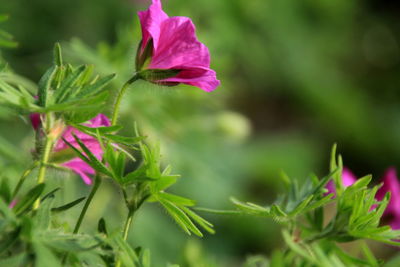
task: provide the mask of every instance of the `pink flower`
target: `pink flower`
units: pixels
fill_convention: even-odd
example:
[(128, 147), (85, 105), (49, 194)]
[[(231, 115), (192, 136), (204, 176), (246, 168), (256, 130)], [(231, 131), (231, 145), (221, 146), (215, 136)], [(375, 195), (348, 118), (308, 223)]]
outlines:
[(376, 198), (378, 200), (382, 200), (387, 192), (391, 192), (391, 197), (388, 205), (384, 213), (384, 220), (394, 229), (400, 229), (400, 183), (397, 177), (396, 171), (397, 170), (393, 167), (387, 169), (382, 179), (383, 183), (382, 187), (377, 191)]
[[(77, 136), (99, 160), (102, 160), (103, 150), (100, 144), (97, 139), (80, 131), (75, 128), (68, 126), (66, 130), (63, 132), (62, 137), (76, 148), (80, 149), (79, 145), (74, 138), (73, 134)], [(87, 185), (92, 183), (91, 179), (89, 175), (95, 174), (94, 169), (80, 158), (76, 157), (60, 165), (70, 169), (79, 175)], [(110, 121), (106, 116), (102, 114), (98, 114), (98, 115), (85, 124), (84, 125), (91, 128), (111, 126)], [(57, 152), (66, 149), (70, 148), (63, 140), (59, 140), (54, 147), (54, 151)]]
[(138, 52), (137, 59), (139, 63), (138, 67), (138, 71), (142, 68), (144, 63), (150, 58), (150, 61), (146, 69), (161, 71), (159, 70), (176, 71), (159, 80), (155, 79), (151, 81), (167, 84), (174, 85), (178, 83), (182, 83), (198, 87), (208, 92), (212, 91), (221, 83), (216, 77), (216, 73), (210, 67), (210, 57), (208, 48), (203, 44), (197, 40), (195, 33), (195, 27), (192, 21), (186, 17), (169, 17), (162, 9), (161, 0), (152, 0), (152, 4), (148, 10), (138, 12), (142, 30), (142, 40)]
[[(345, 188), (351, 185), (355, 182), (357, 178), (356, 177), (348, 168), (344, 167), (343, 166), (342, 175), (342, 182)], [(329, 191), (325, 194), (327, 195), (333, 193), (335, 196), (336, 194), (335, 184), (333, 180), (331, 180), (327, 183), (326, 188)]]
[[(100, 144), (97, 139), (76, 129), (69, 125), (62, 134), (62, 137), (76, 148), (80, 149), (79, 145), (74, 138), (73, 134), (77, 136), (88, 148), (100, 161), (102, 159), (103, 151)], [(78, 157), (75, 157), (61, 164), (61, 165), (71, 170), (81, 176), (81, 177), (86, 184), (91, 184), (92, 182), (90, 175), (94, 175), (95, 173), (94, 169), (84, 161)], [(98, 114), (98, 115), (85, 124), (84, 125), (91, 128), (111, 126), (110, 121), (106, 116), (102, 114)], [(56, 143), (53, 149), (53, 152), (59, 152), (70, 148), (61, 138)], [(40, 114), (31, 114), (30, 118), (31, 118), (32, 125), (36, 130), (40, 123)], [(36, 119), (36, 118), (38, 118), (38, 123)]]

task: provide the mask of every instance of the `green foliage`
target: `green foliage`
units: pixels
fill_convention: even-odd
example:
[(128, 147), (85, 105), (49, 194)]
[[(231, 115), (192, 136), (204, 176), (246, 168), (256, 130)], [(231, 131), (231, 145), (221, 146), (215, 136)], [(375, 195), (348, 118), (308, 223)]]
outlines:
[[(296, 182), (283, 175), (284, 180), (288, 185), (288, 193), (278, 198), (272, 206), (264, 207), (249, 202), (244, 203), (232, 198), (233, 203), (241, 214), (271, 218), (283, 225), (282, 236), (290, 252), (283, 254), (276, 252), (272, 257), (270, 266), (287, 266), (291, 265), (304, 266), (379, 266), (378, 262), (365, 244), (363, 247), (365, 259), (359, 259), (348, 254), (336, 245), (338, 243), (368, 239), (385, 243), (396, 246), (400, 246), (398, 240), (400, 236), (400, 231), (392, 230), (390, 226), (381, 226), (381, 219), (390, 199), (389, 193), (380, 201), (376, 201), (376, 193), (380, 186), (367, 187), (371, 181), (371, 175), (359, 179), (353, 184), (347, 187), (343, 186), (341, 174), (343, 166), (341, 156), (336, 157), (336, 144), (332, 150), (330, 168), (332, 172), (320, 180), (314, 176), (306, 180), (304, 184), (299, 187)], [(335, 215), (327, 222), (324, 215), (327, 206), (332, 206), (331, 202), (336, 205)], [(327, 194), (325, 187), (329, 180), (333, 180), (336, 188), (335, 194)], [(221, 213), (230, 213), (222, 211)]]
[(56, 44), (54, 48), (54, 60), (53, 65), (47, 70), (38, 83), (37, 102), (31, 93), (22, 85), (15, 85), (4, 79), (0, 79), (0, 101), (6, 105), (10, 106), (31, 112), (45, 113), (52, 112), (63, 116), (65, 120), (72, 122), (84, 122), (98, 114), (108, 97), (107, 85), (116, 76), (113, 74), (102, 77), (96, 76), (92, 77), (93, 70), (93, 66), (83, 65), (75, 68), (71, 65), (63, 62), (60, 44)]

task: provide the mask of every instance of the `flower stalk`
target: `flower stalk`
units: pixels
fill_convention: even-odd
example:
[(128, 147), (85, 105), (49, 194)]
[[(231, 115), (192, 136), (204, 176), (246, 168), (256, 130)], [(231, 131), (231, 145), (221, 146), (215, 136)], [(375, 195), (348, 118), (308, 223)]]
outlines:
[(126, 91), (129, 86), (140, 78), (139, 74), (135, 74), (133, 77), (124, 84), (118, 93), (113, 109), (112, 116), (111, 124), (112, 126), (116, 125), (117, 122), (120, 109), (121, 102), (123, 97), (124, 96)]
[[(37, 185), (38, 184), (44, 183), (45, 179), (46, 171), (47, 164), (49, 159), (53, 144), (53, 140), (47, 136), (46, 136), (44, 149), (42, 155), (41, 154), (40, 164), (37, 181)], [(40, 205), (40, 199), (38, 198), (35, 202), (33, 208), (34, 210), (38, 208)]]

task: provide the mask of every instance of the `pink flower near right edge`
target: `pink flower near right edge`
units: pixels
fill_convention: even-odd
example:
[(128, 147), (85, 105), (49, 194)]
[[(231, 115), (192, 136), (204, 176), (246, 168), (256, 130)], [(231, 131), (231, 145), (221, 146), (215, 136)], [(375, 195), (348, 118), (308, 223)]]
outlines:
[[(400, 183), (397, 177), (396, 169), (393, 167), (389, 167), (386, 171), (381, 180), (383, 184), (381, 188), (377, 192), (375, 198), (379, 201), (383, 199), (387, 192), (391, 192), (391, 197), (388, 205), (383, 215), (382, 220), (384, 223), (390, 225), (392, 229), (396, 230), (400, 228)], [(357, 179), (355, 175), (347, 168), (343, 168), (342, 177), (343, 186), (347, 187), (353, 184)], [(335, 185), (333, 180), (330, 180), (326, 186), (329, 191), (325, 194), (335, 193)]]
[[(139, 49), (138, 57), (142, 64), (150, 57), (150, 61), (148, 65), (145, 69), (166, 70), (175, 70), (179, 71), (175, 76), (156, 81), (161, 83), (175, 85), (173, 84), (182, 83), (198, 87), (207, 92), (213, 91), (221, 82), (217, 80), (215, 71), (210, 68), (210, 56), (208, 48), (197, 39), (193, 22), (188, 17), (169, 17), (162, 9), (161, 0), (152, 0), (152, 3), (148, 10), (138, 12), (142, 31), (142, 40)], [(147, 55), (145, 51), (150, 49), (152, 55)]]
[(386, 171), (382, 178), (383, 185), (378, 191), (376, 195), (376, 200), (382, 200), (387, 192), (391, 192), (391, 197), (388, 205), (384, 213), (383, 218), (384, 221), (391, 226), (392, 229), (400, 229), (400, 183), (397, 176), (396, 169), (393, 167), (389, 167)]

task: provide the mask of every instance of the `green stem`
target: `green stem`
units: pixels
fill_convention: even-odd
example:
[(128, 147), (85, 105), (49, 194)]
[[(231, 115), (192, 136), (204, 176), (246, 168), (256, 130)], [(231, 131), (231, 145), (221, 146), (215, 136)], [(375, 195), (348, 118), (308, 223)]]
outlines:
[[(129, 209), (128, 215), (124, 225), (123, 232), (123, 240), (126, 241), (128, 236), (131, 225), (133, 221), (133, 217), (136, 210), (132, 208), (133, 209)], [(121, 261), (119, 257), (116, 262), (116, 263), (115, 267), (120, 267), (121, 265)]]
[[(39, 184), (44, 183), (46, 172), (47, 163), (49, 159), (51, 151), (53, 144), (53, 140), (50, 138), (46, 136), (45, 145), (44, 150), (41, 156), (40, 165), (38, 175), (37, 184)], [(33, 209), (37, 209), (39, 207), (40, 203), (40, 199), (38, 198), (35, 202), (33, 208)]]
[(117, 96), (116, 101), (114, 105), (113, 110), (111, 124), (112, 126), (116, 125), (117, 122), (120, 109), (121, 102), (123, 97), (124, 96), (127, 89), (131, 84), (141, 78), (140, 77), (138, 74), (135, 74), (132, 78), (125, 83), (120, 90)]
[(133, 218), (135, 211), (134, 209), (133, 209), (129, 211), (123, 230), (123, 238), (126, 242), (129, 232), (133, 219)]
[[(90, 193), (87, 199), (83, 208), (82, 209), (77, 222), (74, 228), (73, 234), (77, 234), (79, 230), (85, 216), (88, 208), (101, 183), (101, 179), (99, 174), (96, 174), (95, 177), (94, 183)], [(65, 253), (62, 259), (62, 265), (64, 265), (68, 259), (69, 253), (67, 253), (69, 252)]]
[(96, 174), (93, 187), (89, 195), (81, 212), (77, 222), (76, 223), (73, 233), (76, 234), (78, 233), (79, 229), (84, 218), (86, 214), (88, 208), (91, 202), (101, 183), (101, 179), (99, 175), (97, 174)]

